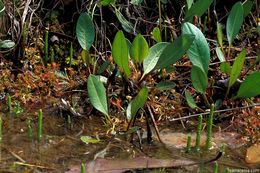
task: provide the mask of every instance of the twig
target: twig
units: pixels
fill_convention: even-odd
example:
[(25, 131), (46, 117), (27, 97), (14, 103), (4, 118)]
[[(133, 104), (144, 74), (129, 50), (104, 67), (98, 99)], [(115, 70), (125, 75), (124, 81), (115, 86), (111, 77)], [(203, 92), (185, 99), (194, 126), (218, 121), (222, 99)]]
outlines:
[[(224, 109), (222, 110), (217, 110), (213, 112), (215, 113), (220, 113), (224, 112), (237, 110), (249, 108), (257, 106), (260, 106), (260, 103), (256, 103), (256, 104), (246, 106), (233, 108)], [(174, 121), (181, 120), (183, 119), (186, 119), (199, 116), (200, 115), (207, 115), (211, 113), (209, 112), (203, 112), (205, 113), (200, 113), (191, 115), (178, 118), (173, 118), (168, 121), (172, 121), (170, 122)]]

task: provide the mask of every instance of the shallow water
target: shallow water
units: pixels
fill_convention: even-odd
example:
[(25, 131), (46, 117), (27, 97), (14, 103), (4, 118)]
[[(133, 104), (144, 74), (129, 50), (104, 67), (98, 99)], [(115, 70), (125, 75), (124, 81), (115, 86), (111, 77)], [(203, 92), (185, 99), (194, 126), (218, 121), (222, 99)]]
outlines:
[[(223, 142), (226, 146), (225, 153), (218, 161), (222, 173), (226, 168), (246, 170), (255, 170), (260, 172), (258, 165), (250, 165), (245, 162), (245, 154), (248, 144), (246, 141), (242, 141), (238, 134), (217, 133), (213, 136), (213, 140), (215, 148), (209, 152), (203, 153), (185, 153), (186, 134), (181, 132), (177, 133), (172, 129), (162, 130), (161, 134), (164, 144), (158, 143), (155, 136), (153, 144), (147, 145), (144, 139), (142, 148), (140, 148), (136, 139), (133, 144), (125, 140), (126, 138), (124, 134), (114, 136), (106, 134), (106, 127), (104, 126), (101, 118), (97, 116), (93, 116), (86, 118), (72, 117), (72, 124), (68, 124), (65, 115), (59, 115), (57, 111), (48, 108), (43, 110), (43, 141), (37, 142), (37, 116), (36, 109), (25, 112), (17, 117), (13, 114), (0, 113), (4, 122), (3, 129), (3, 140), (0, 146), (0, 172), (19, 172), (23, 173), (32, 172), (66, 172), (70, 173), (79, 172), (81, 163), (86, 161), (87, 166), (94, 165), (96, 170), (103, 165), (113, 165), (122, 172), (129, 169), (141, 172), (212, 172), (213, 168), (213, 163), (205, 164), (198, 164), (204, 161), (210, 160), (215, 157), (219, 151), (219, 147)], [(86, 144), (79, 139), (81, 135), (86, 135), (94, 137), (99, 136), (100, 142), (96, 144)], [(28, 127), (26, 121), (29, 117), (32, 121), (33, 137), (31, 141), (28, 136)], [(183, 166), (177, 165), (177, 168), (173, 169), (174, 165), (162, 166), (169, 162), (172, 164), (176, 162), (184, 164), (198, 162), (197, 164), (190, 166)], [(131, 166), (126, 169), (122, 168), (125, 162)], [(146, 163), (146, 169), (141, 165)], [(111, 166), (110, 170), (116, 169)], [(147, 168), (156, 168), (155, 170)]]

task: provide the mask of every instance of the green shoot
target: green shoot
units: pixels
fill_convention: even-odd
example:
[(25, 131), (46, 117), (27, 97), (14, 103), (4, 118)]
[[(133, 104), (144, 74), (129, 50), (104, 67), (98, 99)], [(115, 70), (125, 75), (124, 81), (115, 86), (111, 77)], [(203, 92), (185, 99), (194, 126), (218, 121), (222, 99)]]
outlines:
[(86, 171), (85, 164), (86, 163), (82, 162), (81, 167), (81, 173), (85, 173)]
[(31, 119), (27, 119), (28, 133), (29, 140), (32, 141), (33, 139), (32, 129), (31, 124)]
[(3, 127), (2, 129), (3, 123), (3, 121), (1, 115), (0, 118), (0, 143), (2, 142), (2, 138), (3, 136), (2, 131)]
[(188, 133), (187, 142), (186, 152), (189, 153), (191, 152), (191, 135), (189, 134)]
[(195, 147), (197, 152), (200, 151), (200, 147), (201, 137), (202, 124), (202, 120), (203, 118), (201, 114), (198, 118), (197, 134), (196, 137), (196, 147)]
[(12, 111), (12, 102), (11, 97), (8, 93), (7, 98), (8, 110), (10, 114)]
[(218, 173), (218, 164), (219, 163), (215, 162), (214, 163), (213, 173)]
[(44, 58), (45, 64), (48, 60), (49, 58), (48, 54), (49, 46), (48, 40), (49, 42), (49, 33), (47, 30), (45, 33), (45, 41), (44, 50), (45, 60)]
[(208, 151), (212, 146), (212, 128), (213, 124), (214, 108), (214, 104), (211, 104), (210, 110), (210, 114), (208, 118), (208, 122), (207, 126), (208, 124), (207, 133), (206, 148)]
[(38, 127), (37, 131), (38, 141), (41, 142), (42, 138), (42, 109), (39, 109), (38, 114)]

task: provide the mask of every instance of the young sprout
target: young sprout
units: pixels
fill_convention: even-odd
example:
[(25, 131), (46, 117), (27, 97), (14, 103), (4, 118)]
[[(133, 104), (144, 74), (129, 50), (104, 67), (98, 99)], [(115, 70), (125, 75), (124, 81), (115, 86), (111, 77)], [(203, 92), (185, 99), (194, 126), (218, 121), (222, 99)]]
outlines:
[(196, 146), (195, 147), (197, 152), (200, 151), (200, 147), (201, 137), (202, 121), (202, 116), (201, 114), (198, 118), (197, 134), (196, 137)]
[(212, 146), (212, 128), (213, 124), (214, 108), (214, 104), (211, 104), (210, 110), (210, 114), (208, 118), (208, 122), (207, 126), (208, 124), (207, 133), (206, 148), (208, 151)]
[(43, 132), (42, 127), (42, 109), (39, 109), (38, 114), (38, 127), (37, 131), (38, 141), (41, 142), (42, 138), (42, 130)]
[(191, 135), (189, 133), (187, 139), (187, 145), (186, 150), (189, 154), (191, 150)]

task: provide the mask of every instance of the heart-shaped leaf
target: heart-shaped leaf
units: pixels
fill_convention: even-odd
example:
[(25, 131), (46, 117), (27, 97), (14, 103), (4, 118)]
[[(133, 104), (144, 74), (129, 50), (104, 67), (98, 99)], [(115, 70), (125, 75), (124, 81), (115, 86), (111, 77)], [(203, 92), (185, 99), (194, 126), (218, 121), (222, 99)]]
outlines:
[(107, 100), (106, 94), (106, 90), (104, 86), (99, 77), (94, 75), (90, 75), (88, 78), (87, 83), (88, 94), (90, 99), (91, 104), (98, 110), (104, 114), (108, 117), (109, 117), (108, 111)]
[(203, 70), (200, 67), (196, 66), (192, 66), (191, 73), (191, 77), (192, 83), (197, 92), (199, 92), (203, 94), (205, 93), (207, 87), (208, 81), (207, 77)]
[(194, 66), (197, 66), (204, 70), (205, 74), (207, 74), (210, 60), (210, 52), (208, 44), (202, 32), (194, 25), (190, 23), (187, 22), (183, 24), (182, 29), (183, 34), (190, 34), (195, 35), (195, 38), (187, 53), (189, 58)]
[(138, 94), (129, 104), (126, 111), (127, 115), (127, 118), (129, 122), (132, 118), (134, 118), (134, 117), (138, 111), (138, 110), (144, 106), (146, 101), (148, 97), (148, 89), (149, 88), (145, 87), (141, 89)]
[(162, 52), (169, 43), (163, 42), (159, 42), (161, 43), (158, 43), (153, 46), (149, 49), (149, 52), (147, 58), (144, 59), (143, 64), (143, 68), (144, 72), (143, 76), (147, 74), (151, 71), (153, 70), (157, 63)]
[(94, 25), (92, 21), (90, 16), (86, 13), (82, 13), (78, 19), (76, 27), (76, 35), (80, 45), (84, 50), (89, 50), (91, 46), (93, 43), (95, 36), (95, 30)]
[(231, 45), (233, 41), (239, 32), (242, 24), (243, 22), (244, 16), (243, 7), (241, 2), (236, 2), (238, 3), (234, 4), (231, 10), (227, 20), (226, 29), (227, 33), (227, 37), (229, 44), (230, 45)]
[(169, 66), (172, 64), (176, 63), (186, 52), (189, 49), (195, 38), (195, 36), (190, 34), (184, 34), (179, 37), (172, 43), (166, 46), (166, 47), (161, 54), (156, 65), (155, 69), (161, 69)]
[(247, 76), (245, 80), (241, 85), (239, 89), (236, 97), (234, 98), (248, 98), (260, 95), (260, 72), (255, 72)]
[(131, 72), (129, 67), (128, 52), (128, 48), (127, 44), (126, 39), (122, 31), (118, 31), (114, 39), (112, 47), (112, 55), (115, 62), (119, 67), (121, 71), (121, 72), (125, 73), (126, 77), (130, 76)]
[(131, 57), (134, 61), (136, 63), (142, 63), (142, 61), (146, 58), (148, 54), (149, 48), (148, 44), (144, 37), (140, 34), (138, 34), (133, 41), (133, 42), (131, 46), (130, 53)]

